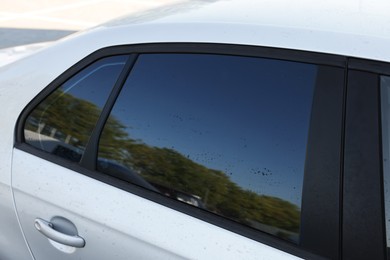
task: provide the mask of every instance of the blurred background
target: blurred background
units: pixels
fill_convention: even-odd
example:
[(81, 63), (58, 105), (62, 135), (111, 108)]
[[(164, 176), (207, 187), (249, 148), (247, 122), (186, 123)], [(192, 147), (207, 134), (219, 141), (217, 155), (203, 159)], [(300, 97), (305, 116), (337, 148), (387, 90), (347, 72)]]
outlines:
[(125, 15), (139, 12), (143, 12), (147, 10), (190, 0), (0, 0), (0, 49), (16, 46), (41, 42), (53, 41), (78, 31), (95, 26), (106, 21)]

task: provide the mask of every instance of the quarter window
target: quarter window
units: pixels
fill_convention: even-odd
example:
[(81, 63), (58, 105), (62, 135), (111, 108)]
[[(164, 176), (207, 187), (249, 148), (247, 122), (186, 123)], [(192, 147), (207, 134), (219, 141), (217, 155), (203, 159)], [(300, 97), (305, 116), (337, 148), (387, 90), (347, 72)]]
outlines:
[(97, 166), (98, 170), (147, 188), (171, 198), (238, 222), (242, 224), (295, 242), (299, 242), (300, 216), (303, 178), (310, 114), (314, 89), (316, 82), (318, 66), (310, 64), (260, 58), (222, 55), (192, 54), (141, 54), (123, 87), (106, 123), (100, 139)]
[(64, 158), (74, 162), (79, 162), (81, 158), (92, 131), (111, 90), (124, 66), (127, 56), (116, 56), (99, 60), (81, 71), (63, 84), (39, 104), (28, 116), (24, 128), (24, 132), (25, 142), (39, 149)]

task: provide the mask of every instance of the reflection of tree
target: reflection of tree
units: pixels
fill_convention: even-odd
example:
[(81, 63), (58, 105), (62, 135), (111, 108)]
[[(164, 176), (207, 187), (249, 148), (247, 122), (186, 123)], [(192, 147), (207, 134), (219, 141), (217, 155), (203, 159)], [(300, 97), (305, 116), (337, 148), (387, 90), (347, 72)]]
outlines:
[[(110, 116), (100, 139), (99, 157), (115, 161), (140, 174), (143, 178), (157, 186), (161, 186), (201, 197), (205, 206), (208, 210), (246, 224), (256, 227), (263, 225), (271, 226), (292, 232), (298, 232), (300, 219), (300, 211), (298, 207), (287, 201), (275, 197), (260, 195), (242, 188), (230, 180), (228, 176), (221, 171), (210, 169), (191, 160), (173, 149), (153, 147), (143, 143), (139, 140), (134, 140), (129, 137), (125, 126), (112, 116)], [(72, 140), (74, 146), (83, 145), (84, 147), (100, 113), (100, 109), (93, 104), (57, 90), (33, 111), (28, 119), (38, 119), (39, 124), (44, 124), (60, 131), (66, 136), (73, 136), (67, 140)], [(38, 127), (29, 122), (34, 120), (27, 120), (26, 129), (37, 131)], [(281, 235), (286, 235), (282, 231)]]
[[(25, 128), (29, 130), (36, 131), (45, 133), (45, 129), (49, 128), (49, 131), (52, 137), (63, 136), (64, 140), (60, 140), (78, 147), (85, 147), (89, 137), (95, 125), (100, 114), (100, 109), (90, 102), (75, 98), (71, 94), (64, 93), (60, 90), (57, 90), (47, 98), (32, 112), (27, 121)], [(36, 127), (30, 123), (34, 120), (38, 121)]]
[(177, 152), (170, 149), (164, 148), (151, 147), (144, 144), (136, 145), (132, 144), (127, 148), (132, 156), (131, 162), (127, 162), (131, 167), (137, 171), (148, 181), (171, 188), (184, 191), (198, 196), (203, 198), (206, 208), (211, 211), (244, 223), (250, 223), (247, 221), (254, 221), (292, 231), (297, 233), (299, 226), (299, 219), (300, 215), (299, 210), (296, 206), (288, 202), (274, 197), (266, 196), (261, 196), (253, 192), (244, 190), (236, 184), (231, 181), (223, 172), (210, 169), (198, 164), (183, 156)]

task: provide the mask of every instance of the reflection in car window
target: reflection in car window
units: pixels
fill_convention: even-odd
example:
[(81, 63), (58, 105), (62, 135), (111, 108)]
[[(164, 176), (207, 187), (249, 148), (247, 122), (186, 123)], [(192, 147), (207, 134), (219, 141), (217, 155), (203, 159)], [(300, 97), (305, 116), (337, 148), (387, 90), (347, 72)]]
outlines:
[(112, 175), (119, 168), (103, 162), (114, 162), (123, 166), (122, 175), (139, 175), (162, 194), (260, 230), (297, 242), (299, 237), (301, 197), (306, 146), (313, 92), (316, 81), (317, 66), (286, 61), (235, 56), (196, 54), (142, 54), (138, 59), (120, 94), (103, 131), (99, 146), (98, 170)]
[(26, 121), (24, 129), (25, 142), (40, 149), (67, 159), (74, 162), (79, 162), (92, 131), (111, 90), (124, 66), (127, 56), (117, 56), (103, 59), (102, 59), (89, 66), (71, 78), (51, 94), (31, 112)]
[(381, 103), (382, 125), (382, 131), (383, 167), (383, 175), (385, 198), (385, 205), (386, 225), (387, 243), (387, 247), (390, 247), (390, 185), (390, 76), (381, 76)]

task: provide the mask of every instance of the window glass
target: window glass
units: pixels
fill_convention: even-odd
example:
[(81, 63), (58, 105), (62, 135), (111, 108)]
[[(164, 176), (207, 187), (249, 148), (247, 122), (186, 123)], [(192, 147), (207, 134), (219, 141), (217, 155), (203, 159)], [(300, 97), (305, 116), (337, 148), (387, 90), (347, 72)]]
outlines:
[(127, 56), (117, 56), (103, 59), (102, 59), (89, 66), (71, 78), (51, 94), (31, 112), (26, 121), (24, 129), (25, 142), (37, 148), (64, 158), (74, 162), (79, 162), (89, 138), (107, 98), (119, 75), (125, 63)]
[(383, 161), (383, 177), (384, 181), (385, 203), (385, 208), (387, 236), (387, 247), (390, 247), (390, 185), (390, 136), (389, 138), (390, 132), (390, 76), (382, 76), (380, 84), (381, 84), (381, 103), (382, 125), (382, 143), (383, 155), (382, 153)]
[(234, 56), (198, 54), (142, 54), (138, 59), (119, 96), (103, 131), (99, 146), (98, 170), (151, 189), (169, 197), (280, 237), (297, 242), (299, 237), (300, 213), (304, 166), (310, 114), (317, 71), (316, 65), (269, 59)]

